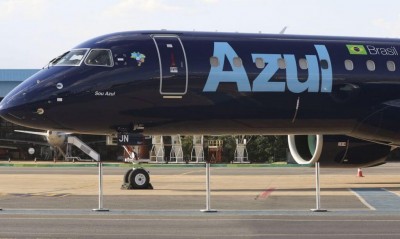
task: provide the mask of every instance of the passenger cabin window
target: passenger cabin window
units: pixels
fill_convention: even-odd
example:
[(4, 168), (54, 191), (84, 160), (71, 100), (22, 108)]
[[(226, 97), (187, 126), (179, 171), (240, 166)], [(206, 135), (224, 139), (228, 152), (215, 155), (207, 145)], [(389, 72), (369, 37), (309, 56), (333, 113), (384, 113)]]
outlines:
[(233, 63), (235, 67), (242, 67), (242, 59), (239, 57), (234, 57), (233, 59)]
[(326, 60), (321, 60), (320, 63), (322, 69), (328, 69), (329, 67), (328, 61)]
[(279, 58), (278, 61), (278, 65), (280, 69), (286, 69), (286, 62), (283, 58)]
[(392, 72), (393, 72), (397, 69), (396, 68), (395, 62), (391, 61), (387, 61), (387, 69)]
[(352, 60), (345, 60), (344, 65), (345, 63), (345, 69), (349, 71), (352, 71), (354, 69), (354, 65)]
[(255, 59), (256, 67), (260, 69), (264, 69), (265, 67), (265, 63), (263, 59), (261, 58), (257, 58)]
[(74, 49), (70, 51), (69, 51), (58, 57), (53, 60), (52, 59), (52, 64), (56, 66), (79, 66), (82, 62), (88, 51), (88, 49)]
[(210, 58), (210, 65), (213, 67), (218, 67), (219, 65), (219, 59), (217, 57), (213, 56), (211, 57)]
[(113, 65), (112, 55), (111, 50), (105, 49), (92, 49), (89, 53), (85, 61), (86, 66), (87, 65), (94, 66), (99, 66), (112, 67)]
[(369, 60), (366, 62), (367, 68), (369, 71), (375, 71), (375, 65), (374, 61), (370, 60)]
[(299, 58), (299, 63), (300, 69), (304, 70), (308, 69), (308, 64), (306, 59), (305, 58), (301, 58), (300, 60)]

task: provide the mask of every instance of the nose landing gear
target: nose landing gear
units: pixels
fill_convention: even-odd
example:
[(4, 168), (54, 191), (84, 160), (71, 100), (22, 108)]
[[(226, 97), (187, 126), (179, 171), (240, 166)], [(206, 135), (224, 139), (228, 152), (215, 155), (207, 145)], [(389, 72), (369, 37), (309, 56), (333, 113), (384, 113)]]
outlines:
[(134, 168), (127, 171), (124, 176), (124, 180), (121, 189), (129, 190), (134, 189), (153, 189), (153, 187), (150, 182), (150, 176), (148, 171), (143, 168)]

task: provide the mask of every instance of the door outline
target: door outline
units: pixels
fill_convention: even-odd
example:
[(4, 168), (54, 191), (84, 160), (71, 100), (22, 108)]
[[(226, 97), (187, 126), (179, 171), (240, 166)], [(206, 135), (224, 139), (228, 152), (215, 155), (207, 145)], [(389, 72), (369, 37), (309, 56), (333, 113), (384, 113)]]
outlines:
[[(187, 93), (188, 85), (188, 67), (186, 53), (185, 49), (181, 40), (179, 36), (174, 34), (155, 34), (150, 36), (153, 40), (155, 44), (158, 56), (159, 61), (160, 77), (160, 84), (159, 91), (161, 95), (166, 96), (179, 96), (180, 98)], [(174, 38), (178, 40), (182, 49), (185, 64), (186, 72), (185, 71), (186, 76), (185, 87), (183, 92), (163, 92), (162, 84), (163, 82), (163, 78), (162, 61), (161, 56), (158, 45), (156, 39), (157, 38)]]

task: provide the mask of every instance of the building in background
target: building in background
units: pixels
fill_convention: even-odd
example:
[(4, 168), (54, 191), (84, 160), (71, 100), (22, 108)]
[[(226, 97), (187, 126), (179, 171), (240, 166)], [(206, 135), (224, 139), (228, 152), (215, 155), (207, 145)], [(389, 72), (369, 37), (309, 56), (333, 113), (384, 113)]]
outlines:
[[(41, 144), (46, 142), (32, 135), (28, 135), (18, 134), (13, 131), (24, 127), (17, 126), (2, 119), (0, 119), (0, 159), (16, 158), (21, 159), (27, 158), (27, 151), (29, 147), (33, 147), (35, 143)], [(23, 81), (39, 71), (38, 69), (0, 69), (0, 100), (2, 100), (5, 96), (9, 92)]]
[(1, 99), (9, 92), (15, 87), (23, 81), (39, 71), (38, 69), (0, 69), (0, 97)]

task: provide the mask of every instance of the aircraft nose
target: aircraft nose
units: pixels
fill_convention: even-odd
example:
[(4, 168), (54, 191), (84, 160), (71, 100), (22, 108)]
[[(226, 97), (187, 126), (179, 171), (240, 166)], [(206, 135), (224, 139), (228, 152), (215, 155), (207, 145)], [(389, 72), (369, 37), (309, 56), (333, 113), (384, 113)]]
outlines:
[(48, 108), (45, 108), (47, 102), (43, 103), (44, 102), (37, 103), (33, 102), (28, 99), (21, 97), (16, 97), (16, 95), (10, 94), (5, 97), (0, 103), (0, 117), (9, 122), (19, 125), (27, 127), (46, 130), (55, 128), (60, 129), (62, 126), (56, 121), (52, 120), (52, 115), (48, 113)]
[(47, 129), (53, 127), (60, 127), (59, 122), (53, 121), (53, 115), (49, 111), (53, 106), (55, 101), (54, 96), (56, 88), (54, 82), (58, 82), (61, 75), (60, 68), (52, 68), (50, 69), (42, 70), (24, 81), (8, 93), (0, 102), (0, 117), (15, 124), (38, 129), (44, 128)]
[[(19, 125), (29, 126), (29, 122), (32, 121), (33, 116), (34, 118), (35, 113), (32, 109), (32, 106), (29, 104), (22, 104), (20, 99), (14, 95), (10, 94), (5, 97), (5, 98), (1, 100), (0, 105), (0, 117), (12, 123)], [(34, 120), (37, 121), (37, 119)]]
[(0, 117), (8, 121), (13, 122), (18, 119), (11, 111), (12, 111), (7, 103), (7, 97), (0, 102)]
[(5, 97), (0, 103), (0, 117), (7, 121), (15, 124), (24, 126), (28, 127), (37, 128), (35, 127), (36, 125), (39, 129), (43, 120), (36, 116), (39, 114), (33, 111), (31, 106), (27, 105), (14, 105), (13, 100), (9, 100)]
[(7, 113), (6, 114), (7, 108), (4, 102), (6, 101), (2, 100), (0, 103), (0, 117), (4, 118), (4, 117)]

